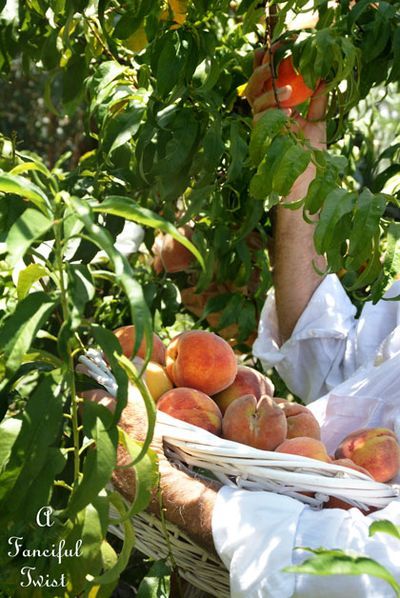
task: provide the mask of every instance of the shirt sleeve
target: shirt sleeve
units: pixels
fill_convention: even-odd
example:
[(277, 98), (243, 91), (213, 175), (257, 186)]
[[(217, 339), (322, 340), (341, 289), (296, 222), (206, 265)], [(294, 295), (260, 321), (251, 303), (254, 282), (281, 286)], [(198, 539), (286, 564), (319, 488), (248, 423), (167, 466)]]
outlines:
[(289, 497), (265, 492), (252, 492), (224, 487), (218, 493), (213, 515), (213, 536), (217, 552), (230, 572), (231, 598), (288, 598), (292, 596), (306, 598), (351, 596), (355, 598), (394, 598), (394, 592), (386, 582), (368, 575), (356, 576), (334, 576), (330, 577), (288, 573), (283, 570), (292, 564), (299, 564), (313, 555), (298, 547), (340, 549), (372, 558), (388, 569), (400, 583), (400, 571), (398, 566), (399, 550), (399, 540), (382, 532), (369, 537), (369, 526), (375, 519), (389, 519), (396, 524), (400, 524), (400, 500), (394, 501), (383, 510), (366, 516), (357, 509), (328, 509), (317, 511)]
[(269, 293), (260, 318), (257, 338), (253, 346), (253, 355), (260, 359), (266, 371), (274, 366), (291, 391), (308, 403), (325, 394), (354, 372), (356, 365), (355, 348), (356, 330), (355, 309), (345, 292), (338, 278), (334, 275), (329, 275), (320, 284), (297, 323), (291, 338), (280, 346), (278, 324), (274, 294), (273, 290)]

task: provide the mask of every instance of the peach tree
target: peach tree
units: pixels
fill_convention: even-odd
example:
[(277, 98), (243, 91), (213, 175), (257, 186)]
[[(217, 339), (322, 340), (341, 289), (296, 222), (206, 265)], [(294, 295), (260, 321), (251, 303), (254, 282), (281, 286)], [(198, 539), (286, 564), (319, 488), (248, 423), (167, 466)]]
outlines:
[[(265, 3), (254, 0), (55, 0), (0, 1), (0, 68), (4, 82), (15, 63), (29, 80), (30, 72), (43, 74), (42, 100), (56, 122), (82, 112), (85, 131), (79, 131), (80, 149), (74, 160), (57, 154), (57, 148), (41, 157), (14, 132), (0, 137), (0, 418), (0, 515), (3, 550), (9, 536), (24, 536), (25, 547), (44, 547), (63, 538), (69, 547), (80, 537), (85, 548), (80, 557), (65, 561), (69, 595), (110, 595), (135, 543), (129, 516), (145, 508), (156, 479), (155, 457), (148, 449), (154, 422), (154, 406), (135, 371), (120, 358), (121, 348), (109, 330), (132, 321), (137, 329), (137, 346), (145, 335), (149, 358), (153, 328), (165, 339), (176, 329), (208, 326), (226, 336), (242, 352), (249, 353), (265, 295), (273, 280), (266, 250), (272, 231), (274, 208), (308, 164), (314, 162), (318, 173), (306, 196), (290, 209), (302, 209), (305, 217), (321, 212), (314, 236), (317, 252), (326, 254), (329, 272), (341, 273), (346, 288), (356, 301), (378, 300), (399, 270), (399, 231), (396, 178), (400, 168), (395, 133), (376, 142), (367, 126), (360, 126), (355, 115), (371, 100), (390, 112), (400, 76), (399, 2), (311, 2), (316, 18), (295, 28), (310, 7), (302, 0)], [(328, 91), (329, 151), (316, 151), (290, 132), (288, 117), (273, 110), (255, 125), (242, 91), (252, 71), (254, 50), (276, 44), (290, 54), (309, 88), (324, 80)], [(114, 415), (93, 404), (79, 414), (79, 392), (90, 383), (75, 371), (77, 357), (94, 343), (106, 353), (118, 381), (117, 409)], [(126, 439), (116, 423), (126, 402), (128, 380), (142, 387), (150, 422), (148, 438), (142, 447)], [(115, 464), (118, 440), (129, 446), (138, 482), (136, 501), (128, 509), (108, 484)], [(23, 560), (9, 556), (1, 552), (0, 585), (10, 594), (16, 589)], [(143, 227), (143, 242), (128, 254), (115, 243), (127, 220)], [(111, 503), (125, 528), (125, 543), (118, 556), (106, 539)], [(32, 526), (34, 514), (43, 503), (53, 505), (57, 524), (45, 532)], [(166, 239), (189, 251), (181, 267), (169, 267), (162, 248)], [(53, 561), (32, 557), (23, 559), (40, 575), (61, 573)], [(382, 116), (372, 112), (373, 123)], [(275, 52), (277, 63), (285, 55)]]

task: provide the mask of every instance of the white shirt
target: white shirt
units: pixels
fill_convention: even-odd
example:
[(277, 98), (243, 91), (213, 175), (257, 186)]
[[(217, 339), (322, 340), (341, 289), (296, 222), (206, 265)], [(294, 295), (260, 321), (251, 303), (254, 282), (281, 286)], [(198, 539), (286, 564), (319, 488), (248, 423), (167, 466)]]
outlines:
[[(381, 300), (376, 305), (366, 304), (359, 319), (355, 319), (355, 309), (335, 275), (329, 275), (319, 286), (297, 324), (290, 339), (280, 347), (274, 294), (270, 292), (263, 309), (253, 352), (266, 369), (275, 367), (291, 391), (308, 403), (321, 426), (321, 436), (330, 454), (348, 433), (362, 427), (384, 426), (393, 429), (400, 441), (400, 301)], [(300, 563), (312, 554), (294, 548), (298, 546), (336, 548), (373, 558), (392, 572), (400, 583), (400, 541), (386, 534), (379, 533), (369, 538), (368, 527), (375, 519), (388, 519), (400, 526), (400, 499), (393, 501), (385, 508), (367, 516), (355, 508), (349, 510), (329, 509), (317, 511), (290, 497), (264, 492), (252, 492), (223, 487), (218, 494), (212, 522), (214, 543), (221, 558), (230, 572), (232, 598), (285, 598), (290, 596), (309, 598), (391, 598), (396, 595), (387, 583), (371, 576), (316, 576), (281, 572), (287, 566)], [(385, 299), (400, 295), (400, 280), (386, 294)]]

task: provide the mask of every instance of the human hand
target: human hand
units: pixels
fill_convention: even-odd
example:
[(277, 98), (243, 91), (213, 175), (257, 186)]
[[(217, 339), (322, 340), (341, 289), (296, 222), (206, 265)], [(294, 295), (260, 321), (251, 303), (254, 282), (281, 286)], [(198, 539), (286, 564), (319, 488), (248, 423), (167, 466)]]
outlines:
[(271, 68), (265, 51), (262, 49), (255, 52), (255, 68), (244, 93), (252, 108), (255, 123), (271, 108), (279, 108), (288, 116), (292, 117), (292, 131), (297, 132), (302, 131), (303, 136), (315, 149), (324, 149), (326, 145), (326, 127), (324, 119), (327, 101), (326, 87), (324, 83), (320, 83), (311, 97), (307, 117), (303, 117), (293, 108), (281, 108), (278, 102), (290, 99), (292, 91), (291, 84), (265, 91), (271, 78)]

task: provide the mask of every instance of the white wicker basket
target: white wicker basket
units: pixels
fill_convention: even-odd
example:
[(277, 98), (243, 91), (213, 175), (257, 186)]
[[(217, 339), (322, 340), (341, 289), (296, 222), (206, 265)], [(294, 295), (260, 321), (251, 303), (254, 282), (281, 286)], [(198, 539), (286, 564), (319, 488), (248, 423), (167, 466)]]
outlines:
[[(362, 473), (348, 468), (300, 456), (261, 450), (220, 438), (202, 429), (174, 418), (162, 412), (157, 412), (157, 426), (163, 437), (167, 457), (181, 468), (200, 468), (207, 471), (224, 484), (253, 491), (258, 490), (280, 493), (300, 500), (319, 510), (330, 497), (335, 497), (366, 511), (371, 507), (381, 508), (400, 495), (400, 486), (379, 483)], [(182, 576), (194, 585), (222, 598), (226, 595), (228, 574), (221, 561), (207, 555), (176, 527), (169, 525), (170, 536), (178, 540), (173, 547), (175, 561), (182, 572)], [(134, 520), (139, 529), (140, 549), (147, 554), (159, 558), (165, 556), (165, 547), (160, 533), (162, 529), (150, 515), (142, 514)], [(98, 351), (90, 350), (80, 360), (90, 376), (115, 396), (117, 388), (115, 379)], [(219, 575), (223, 581), (223, 588), (215, 586)]]

